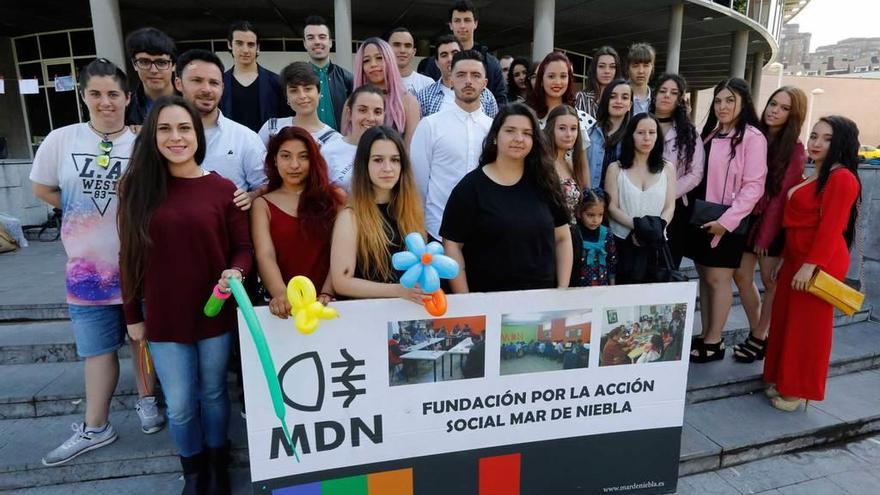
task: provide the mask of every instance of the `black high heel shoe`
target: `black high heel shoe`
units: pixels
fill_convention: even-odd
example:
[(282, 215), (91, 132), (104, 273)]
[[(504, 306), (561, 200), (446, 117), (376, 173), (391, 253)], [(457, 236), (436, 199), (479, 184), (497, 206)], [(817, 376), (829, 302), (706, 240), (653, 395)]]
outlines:
[(757, 339), (751, 334), (740, 344), (733, 347), (733, 356), (736, 361), (743, 363), (752, 363), (756, 360), (763, 360), (766, 353), (767, 339)]
[[(692, 348), (692, 352), (690, 356), (690, 362), (695, 363), (704, 363), (721, 360), (723, 359), (726, 351), (723, 341), (711, 344), (701, 340), (700, 343)], [(696, 355), (693, 354), (696, 350)]]

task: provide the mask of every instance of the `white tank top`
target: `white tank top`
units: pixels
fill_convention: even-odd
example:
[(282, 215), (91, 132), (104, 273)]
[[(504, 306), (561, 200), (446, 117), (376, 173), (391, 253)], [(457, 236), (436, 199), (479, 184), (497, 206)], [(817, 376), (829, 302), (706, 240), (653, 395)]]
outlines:
[[(659, 174), (660, 179), (643, 191), (628, 179), (627, 170), (621, 169), (618, 178), (618, 195), (620, 207), (627, 216), (632, 218), (646, 216), (660, 216), (665, 205), (667, 185), (667, 176), (662, 170)], [(631, 229), (611, 219), (610, 224), (611, 231), (618, 237), (624, 240), (629, 234)]]

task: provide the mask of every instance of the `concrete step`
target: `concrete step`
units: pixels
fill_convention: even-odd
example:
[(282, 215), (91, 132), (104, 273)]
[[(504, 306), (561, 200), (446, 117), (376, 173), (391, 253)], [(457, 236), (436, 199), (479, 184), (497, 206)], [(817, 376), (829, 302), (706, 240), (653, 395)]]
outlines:
[[(693, 404), (686, 406), (679, 469), (681, 475), (699, 473), (853, 438), (880, 431), (880, 371), (869, 370), (829, 378), (826, 399), (793, 413), (778, 411), (769, 406), (767, 399), (761, 393)], [(69, 424), (79, 421), (80, 415), (45, 418), (0, 420), (0, 490), (32, 489), (31, 494), (120, 493), (133, 482), (154, 480), (172, 488), (174, 476), (163, 473), (179, 473), (179, 464), (168, 432), (147, 436), (140, 433), (135, 412), (113, 414), (112, 421), (120, 436), (114, 444), (82, 456), (66, 465), (50, 468), (42, 466), (39, 458), (69, 436)], [(233, 406), (231, 421), (234, 466), (246, 466), (247, 458), (244, 422), (237, 415), (237, 407)]]
[[(81, 422), (81, 415), (0, 420), (0, 490), (19, 490), (27, 488), (102, 480), (112, 480), (116, 478), (180, 472), (180, 464), (167, 428), (153, 435), (144, 435), (140, 430), (139, 421), (134, 411), (111, 414), (111, 421), (119, 436), (118, 440), (108, 446), (83, 455), (61, 466), (47, 467), (41, 464), (41, 457), (62, 443), (72, 434), (70, 424)], [(238, 416), (239, 407), (234, 405), (230, 423), (233, 465), (237, 467), (245, 466), (247, 462), (245, 421)], [(151, 486), (150, 491), (154, 493), (176, 493), (173, 491), (154, 491)]]
[[(724, 360), (701, 364), (690, 364), (688, 372), (687, 402), (691, 404), (748, 394), (762, 389), (763, 360), (747, 364), (735, 361), (732, 356), (732, 349), (728, 349)], [(868, 321), (838, 326), (834, 331), (829, 376), (837, 376), (880, 367), (880, 324)]]
[(683, 475), (719, 469), (796, 450), (811, 448), (880, 431), (880, 374), (879, 370), (869, 370), (829, 378), (824, 402), (812, 402), (804, 409), (789, 413), (773, 409), (762, 393), (692, 404), (685, 408), (685, 426), (682, 437), (682, 446), (679, 472)]
[[(45, 363), (0, 366), (0, 375), (3, 379), (0, 383), (0, 419), (31, 418), (85, 413), (84, 361), (73, 362)], [(120, 378), (110, 406), (111, 411), (133, 411), (137, 398), (137, 388), (131, 359), (120, 359)]]
[[(69, 320), (55, 320), (57, 321), (21, 322), (0, 324), (0, 365), (42, 363), (65, 362), (73, 362), (81, 359), (77, 356), (73, 331)], [(126, 359), (132, 355), (127, 345), (119, 349), (119, 356)]]
[[(121, 493), (143, 493), (146, 489), (153, 493), (160, 494), (176, 494), (180, 492), (183, 486), (183, 481), (180, 473), (165, 473), (159, 474), (126, 477), (37, 487), (14, 491), (18, 495), (117, 495)], [(248, 468), (233, 468), (230, 473), (231, 491), (234, 495), (252, 494), (250, 482), (250, 473)]]
[(31, 242), (29, 247), (12, 253), (4, 253), (0, 262), (0, 321), (19, 320), (41, 320), (67, 318), (65, 278), (65, 267), (67, 259), (62, 243), (56, 242)]
[[(40, 363), (47, 362), (70, 362), (78, 360), (73, 333), (68, 319), (59, 321), (0, 323), (0, 365)], [(743, 307), (735, 304), (732, 308), (723, 332), (726, 343), (732, 345), (745, 339), (748, 333), (749, 326)], [(870, 314), (870, 308), (865, 308), (850, 318), (838, 312), (835, 316), (835, 326), (843, 326), (849, 324), (867, 321)], [(702, 325), (699, 311), (695, 311), (694, 335), (702, 334)], [(127, 358), (131, 355), (128, 346), (123, 346), (119, 351), (120, 357)]]

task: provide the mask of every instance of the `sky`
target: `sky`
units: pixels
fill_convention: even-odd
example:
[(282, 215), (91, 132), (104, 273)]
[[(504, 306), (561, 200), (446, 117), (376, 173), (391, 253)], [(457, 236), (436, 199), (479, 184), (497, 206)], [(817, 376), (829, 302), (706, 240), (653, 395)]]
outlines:
[(812, 32), (810, 51), (814, 51), (819, 46), (827, 45), (851, 37), (880, 37), (880, 0), (811, 0), (802, 11), (789, 22), (800, 24), (800, 32)]

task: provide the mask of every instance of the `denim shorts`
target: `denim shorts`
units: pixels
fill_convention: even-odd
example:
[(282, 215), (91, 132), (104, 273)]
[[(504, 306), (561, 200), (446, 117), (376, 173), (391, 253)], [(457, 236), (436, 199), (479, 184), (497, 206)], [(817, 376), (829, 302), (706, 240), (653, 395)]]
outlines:
[(74, 332), (77, 351), (78, 356), (85, 358), (97, 356), (115, 351), (123, 345), (127, 333), (122, 305), (97, 305), (93, 306), (69, 304), (69, 312)]

